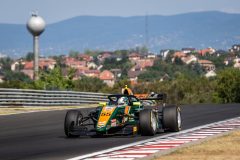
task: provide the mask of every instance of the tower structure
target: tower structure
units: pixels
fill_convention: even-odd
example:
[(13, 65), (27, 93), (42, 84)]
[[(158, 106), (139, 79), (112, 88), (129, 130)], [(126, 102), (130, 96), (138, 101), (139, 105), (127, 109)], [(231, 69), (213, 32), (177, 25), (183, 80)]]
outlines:
[(32, 13), (32, 15), (28, 21), (27, 24), (27, 28), (29, 32), (33, 35), (33, 45), (34, 61), (34, 70), (33, 79), (36, 80), (39, 78), (38, 75), (39, 65), (38, 61), (39, 57), (39, 36), (44, 32), (46, 24), (43, 18), (39, 16), (35, 13)]

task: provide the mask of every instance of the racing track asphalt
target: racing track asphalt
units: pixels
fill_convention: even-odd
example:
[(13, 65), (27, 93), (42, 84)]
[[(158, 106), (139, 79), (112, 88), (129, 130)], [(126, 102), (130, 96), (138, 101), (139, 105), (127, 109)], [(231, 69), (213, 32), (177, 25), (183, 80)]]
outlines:
[[(70, 158), (118, 146), (150, 138), (153, 137), (144, 137), (138, 136), (134, 137), (124, 136), (101, 138), (95, 138), (85, 137), (73, 139), (67, 139), (64, 134), (63, 129), (63, 124), (66, 111), (51, 111), (47, 112), (42, 112), (12, 115), (4, 116), (0, 116), (0, 160), (31, 160), (29, 159), (39, 160), (49, 159), (54, 160), (58, 160)], [(182, 106), (182, 111), (183, 129), (187, 129), (214, 122), (231, 118), (240, 116), (240, 104), (227, 104), (223, 105), (192, 105)], [(86, 112), (86, 108), (81, 110)]]

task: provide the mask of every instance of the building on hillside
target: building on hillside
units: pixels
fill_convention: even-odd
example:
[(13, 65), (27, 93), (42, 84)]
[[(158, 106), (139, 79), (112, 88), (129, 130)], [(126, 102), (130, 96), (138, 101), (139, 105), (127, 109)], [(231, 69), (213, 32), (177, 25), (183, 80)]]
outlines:
[(195, 52), (196, 49), (194, 48), (182, 48), (182, 52), (186, 54), (188, 54), (194, 52)]
[(198, 60), (196, 56), (192, 55), (190, 55), (186, 57), (182, 57), (181, 59), (185, 64), (189, 64), (197, 62), (197, 60)]
[(234, 61), (237, 57), (232, 54), (229, 54), (228, 57), (227, 56), (224, 60), (224, 64), (227, 66), (231, 64), (235, 65), (234, 64)]
[(162, 50), (160, 51), (160, 55), (164, 61), (170, 52), (169, 48), (168, 50)]
[(55, 68), (56, 64), (56, 60), (55, 60), (51, 58), (40, 58), (39, 61), (39, 68), (43, 69), (44, 70), (51, 70)]
[(153, 53), (148, 53), (145, 57), (145, 58), (150, 59), (156, 59), (157, 57), (157, 55)]
[(215, 71), (213, 70), (208, 71), (205, 75), (205, 77), (210, 78), (211, 77), (215, 77), (217, 75)]
[(240, 44), (234, 44), (231, 49), (228, 50), (233, 53), (235, 52), (239, 52), (240, 50)]
[(198, 63), (203, 67), (206, 72), (211, 71), (211, 70), (215, 71), (215, 66), (212, 61), (206, 60), (198, 60)]
[[(17, 60), (19, 61), (15, 61), (12, 65), (11, 63), (11, 69), (12, 71), (24, 69), (33, 69), (33, 65), (34, 65), (33, 61), (29, 61)], [(45, 70), (49, 70), (49, 69), (51, 70), (55, 68), (56, 64), (56, 60), (55, 60), (51, 58), (40, 58), (39, 61), (39, 68)]]
[(187, 54), (181, 51), (177, 51), (173, 54), (173, 58), (182, 58), (187, 56)]
[(85, 54), (79, 54), (77, 58), (81, 61), (84, 61), (89, 62), (93, 61), (93, 56), (92, 56)]
[(129, 70), (132, 71), (145, 71), (147, 67), (152, 67), (154, 64), (154, 60), (152, 59), (142, 59), (137, 61), (136, 61), (134, 66)]
[[(87, 69), (86, 70), (80, 69), (76, 69), (75, 73), (73, 77), (73, 80), (77, 80), (81, 79), (82, 76), (86, 76), (84, 75)], [(64, 74), (65, 76), (66, 77), (68, 73), (68, 69), (64, 69), (64, 72), (62, 72), (66, 74)]]
[(111, 71), (107, 70), (104, 70), (104, 71), (100, 73), (99, 78), (100, 79), (110, 87), (114, 87), (113, 86), (115, 83), (115, 79), (114, 75)]
[(122, 75), (122, 70), (120, 69), (111, 69), (110, 71), (113, 73), (115, 78), (120, 78)]
[(97, 56), (97, 59), (101, 62), (103, 62), (105, 59), (110, 58), (112, 57), (113, 53), (111, 52), (104, 52), (100, 54)]
[(240, 58), (236, 57), (233, 61), (234, 65), (232, 66), (235, 68), (239, 68), (240, 70)]
[(154, 64), (154, 59), (143, 59), (135, 61), (135, 65), (138, 66), (139, 66), (143, 69), (145, 69), (147, 67), (152, 67)]
[(132, 62), (133, 62), (137, 61), (141, 59), (141, 55), (139, 53), (133, 52), (134, 53), (129, 54), (128, 59)]
[(3, 83), (4, 82), (4, 78), (5, 78), (3, 73), (4, 72), (0, 71), (0, 83)]
[(100, 74), (100, 71), (98, 70), (87, 70), (83, 72), (83, 76), (84, 75), (88, 77), (99, 78)]
[(92, 62), (88, 62), (87, 64), (87, 68), (92, 69), (97, 69), (98, 67), (99, 66), (95, 64), (97, 63)]
[(16, 61), (12, 63), (11, 66), (11, 70), (13, 71), (20, 70), (20, 66), (22, 65), (22, 62), (18, 61)]
[(209, 48), (203, 49), (198, 51), (198, 54), (201, 56), (206, 56), (208, 54), (212, 55), (213, 54), (217, 51), (216, 50), (210, 47)]
[(172, 60), (171, 58), (173, 64), (177, 58), (181, 59), (181, 60), (186, 57), (187, 57), (187, 54), (182, 52), (183, 51), (176, 51), (173, 55)]
[(72, 68), (77, 69), (86, 69), (87, 67), (87, 62), (85, 61), (80, 61), (74, 58), (70, 57), (66, 57), (65, 60), (65, 65)]
[(131, 85), (136, 85), (138, 82), (138, 76), (142, 73), (144, 72), (142, 71), (128, 71), (128, 77), (130, 81)]
[[(24, 61), (20, 60), (15, 62), (11, 65), (11, 69), (12, 71), (21, 70), (19, 71), (23, 73), (28, 76), (29, 76), (29, 78), (33, 79), (33, 74), (34, 62), (32, 61)], [(56, 60), (55, 60), (51, 58), (40, 58), (39, 61), (39, 68), (43, 70), (51, 70), (55, 68), (56, 64)]]

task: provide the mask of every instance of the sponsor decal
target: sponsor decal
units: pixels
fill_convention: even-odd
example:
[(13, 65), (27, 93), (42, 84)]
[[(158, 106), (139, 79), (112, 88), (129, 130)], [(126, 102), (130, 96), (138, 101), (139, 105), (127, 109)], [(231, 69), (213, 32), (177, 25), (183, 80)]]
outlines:
[(112, 119), (111, 122), (111, 127), (116, 127), (117, 126), (117, 122), (116, 119)]

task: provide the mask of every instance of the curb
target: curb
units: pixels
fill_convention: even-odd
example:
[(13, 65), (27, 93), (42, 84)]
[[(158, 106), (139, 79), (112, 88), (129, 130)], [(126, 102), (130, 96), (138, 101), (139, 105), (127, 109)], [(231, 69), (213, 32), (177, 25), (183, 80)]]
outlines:
[(179, 132), (156, 137), (146, 140), (117, 147), (97, 152), (68, 159), (69, 160), (79, 160), (83, 159), (86, 160), (114, 160), (118, 159), (129, 160), (137, 159), (146, 160), (152, 159), (172, 152), (182, 147), (191, 146), (191, 145), (200, 143), (204, 141), (212, 138), (221, 136), (237, 129), (240, 129), (240, 117), (230, 119), (226, 120), (208, 124)]

